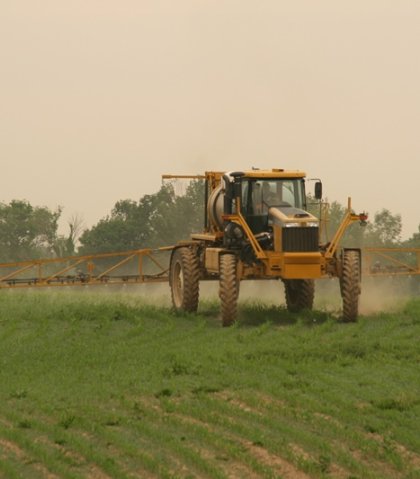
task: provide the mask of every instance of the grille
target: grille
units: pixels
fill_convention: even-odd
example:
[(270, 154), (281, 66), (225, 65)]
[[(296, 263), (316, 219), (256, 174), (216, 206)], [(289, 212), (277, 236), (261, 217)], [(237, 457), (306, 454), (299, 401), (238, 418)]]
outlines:
[(319, 228), (315, 227), (291, 227), (289, 228), (283, 228), (282, 233), (282, 243), (284, 252), (312, 252), (319, 251)]

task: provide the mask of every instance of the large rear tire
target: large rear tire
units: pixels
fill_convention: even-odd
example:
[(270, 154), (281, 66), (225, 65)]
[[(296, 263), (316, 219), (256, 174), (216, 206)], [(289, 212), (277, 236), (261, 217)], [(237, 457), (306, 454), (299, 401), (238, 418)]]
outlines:
[(314, 280), (308, 279), (295, 279), (291, 280), (283, 280), (285, 289), (286, 306), (289, 312), (298, 312), (306, 309), (311, 310), (313, 306), (315, 287)]
[(182, 247), (175, 250), (171, 259), (169, 280), (170, 282), (172, 302), (174, 309), (189, 312), (196, 312), (198, 307), (199, 295), (199, 287), (200, 271), (198, 258), (193, 250), (187, 247)]
[(360, 252), (356, 250), (344, 250), (342, 262), (342, 275), (340, 279), (340, 284), (343, 306), (343, 320), (347, 322), (357, 322), (359, 301), (359, 296), (361, 291), (360, 278)]
[(224, 254), (220, 256), (220, 268), (219, 291), (219, 295), (221, 302), (221, 309), (222, 325), (225, 327), (231, 326), (235, 322), (237, 315), (237, 304), (239, 293), (239, 281), (237, 277), (237, 259), (236, 255), (230, 254)]

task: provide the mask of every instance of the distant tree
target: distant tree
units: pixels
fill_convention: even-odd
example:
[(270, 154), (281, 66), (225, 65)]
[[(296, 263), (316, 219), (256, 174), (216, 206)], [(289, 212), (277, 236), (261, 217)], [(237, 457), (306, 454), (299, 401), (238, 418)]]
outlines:
[(414, 233), (413, 234), (409, 239), (404, 242), (403, 246), (407, 247), (420, 248), (420, 223), (418, 226), (418, 231)]
[(73, 214), (68, 221), (69, 232), (68, 235), (59, 235), (55, 241), (53, 247), (54, 254), (58, 257), (70, 256), (76, 254), (76, 245), (81, 234), (83, 229), (83, 217), (77, 214)]
[(157, 193), (143, 196), (138, 202), (131, 200), (121, 200), (116, 203), (110, 215), (99, 221), (99, 223), (83, 233), (80, 238), (80, 253), (85, 254), (136, 249), (169, 245), (181, 239), (188, 239), (191, 232), (201, 230), (203, 219), (204, 186), (202, 181), (192, 181), (187, 189), (185, 195), (177, 196), (171, 184), (164, 184)]
[(61, 208), (52, 211), (45, 207), (33, 207), (28, 201), (13, 200), (8, 204), (0, 203), (0, 258), (2, 262), (13, 261), (18, 261), (37, 258), (45, 256), (51, 256), (57, 235), (58, 220), (61, 214)]
[(400, 213), (394, 215), (387, 209), (383, 209), (375, 214), (372, 222), (368, 224), (368, 237), (367, 246), (395, 246), (400, 244), (401, 240), (402, 222)]
[[(342, 221), (347, 212), (347, 206), (342, 205), (336, 201), (329, 203), (327, 199), (323, 204), (309, 196), (308, 199), (308, 211), (322, 220), (320, 223), (321, 233), (320, 238), (322, 243), (327, 243), (332, 240)], [(349, 226), (344, 235), (341, 244), (348, 247), (362, 247), (364, 243), (364, 239), (366, 234), (366, 228), (357, 223)]]
[(193, 181), (188, 186), (185, 195), (174, 196), (174, 200), (170, 207), (159, 208), (151, 226), (151, 230), (154, 227), (152, 243), (160, 246), (170, 244), (183, 239), (189, 239), (191, 233), (202, 231), (204, 219), (204, 185), (202, 181)]
[[(397, 214), (392, 214), (388, 209), (384, 209), (374, 214), (373, 218), (370, 218), (366, 226), (361, 228), (357, 222), (350, 225), (343, 236), (342, 245), (347, 247), (382, 246), (395, 246), (400, 245), (402, 226), (401, 215)], [(343, 206), (338, 201), (333, 201), (328, 206), (323, 208), (323, 212), (321, 225), (322, 229), (321, 241), (330, 241), (338, 228), (347, 211), (347, 206)], [(320, 205), (309, 196), (308, 201), (309, 206), (308, 210), (317, 217), (320, 217)]]

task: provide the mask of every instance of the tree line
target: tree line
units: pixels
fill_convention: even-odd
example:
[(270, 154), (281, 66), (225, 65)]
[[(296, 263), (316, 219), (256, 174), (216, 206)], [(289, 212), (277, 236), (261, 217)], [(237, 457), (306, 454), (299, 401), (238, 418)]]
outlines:
[(0, 203), (0, 262), (22, 261), (41, 258), (59, 257), (128, 250), (169, 245), (183, 239), (188, 239), (190, 233), (201, 230), (204, 217), (204, 184), (200, 181), (194, 181), (189, 184), (184, 195), (177, 195), (172, 184), (164, 184), (157, 193), (143, 196), (137, 201), (128, 199), (117, 201), (109, 215), (102, 219), (96, 225), (81, 231), (81, 219), (76, 214), (68, 222), (68, 232), (65, 236), (58, 234), (58, 223), (62, 213), (62, 207), (52, 210), (45, 207), (37, 207), (24, 200), (14, 200), (9, 203)]
[[(198, 180), (190, 183), (184, 195), (177, 195), (172, 184), (164, 184), (157, 193), (142, 196), (138, 201), (128, 199), (117, 201), (109, 215), (90, 228), (82, 230), (82, 223), (79, 217), (73, 216), (68, 222), (68, 232), (65, 236), (58, 234), (58, 224), (63, 209), (52, 210), (45, 207), (33, 206), (25, 200), (14, 200), (9, 203), (0, 203), (0, 262), (22, 261), (32, 259), (128, 250), (169, 245), (183, 239), (188, 239), (190, 233), (202, 231), (204, 219), (204, 183)], [(420, 247), (420, 228), (407, 240), (401, 241), (402, 221), (400, 214), (394, 214), (386, 208), (371, 216), (365, 228), (361, 228), (356, 224), (350, 226), (342, 242), (347, 246), (401, 246)], [(336, 230), (347, 208), (334, 200), (324, 212), (323, 235), (326, 242)], [(319, 217), (320, 205), (308, 197), (310, 211)]]

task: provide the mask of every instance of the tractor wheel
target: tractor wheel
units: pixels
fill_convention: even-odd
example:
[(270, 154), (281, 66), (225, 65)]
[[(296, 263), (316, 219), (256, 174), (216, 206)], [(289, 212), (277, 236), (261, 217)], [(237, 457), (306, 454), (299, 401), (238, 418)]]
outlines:
[(224, 254), (220, 256), (220, 268), (219, 291), (219, 295), (221, 302), (221, 307), (222, 325), (225, 327), (231, 326), (235, 322), (237, 314), (237, 303), (239, 292), (239, 282), (237, 276), (237, 257), (232, 254)]
[(170, 282), (172, 301), (173, 307), (177, 310), (181, 310), (189, 312), (197, 312), (199, 296), (199, 285), (200, 271), (198, 258), (190, 248), (182, 247), (175, 250), (171, 259), (169, 280)]
[(314, 280), (308, 279), (297, 279), (293, 280), (284, 280), (286, 303), (288, 311), (293, 312), (298, 312), (305, 309), (311, 310), (313, 306), (315, 286)]
[(340, 279), (340, 286), (343, 304), (343, 320), (347, 322), (356, 322), (358, 315), (359, 296), (361, 291), (360, 284), (360, 253), (355, 250), (345, 250), (343, 254), (342, 269), (342, 275)]

